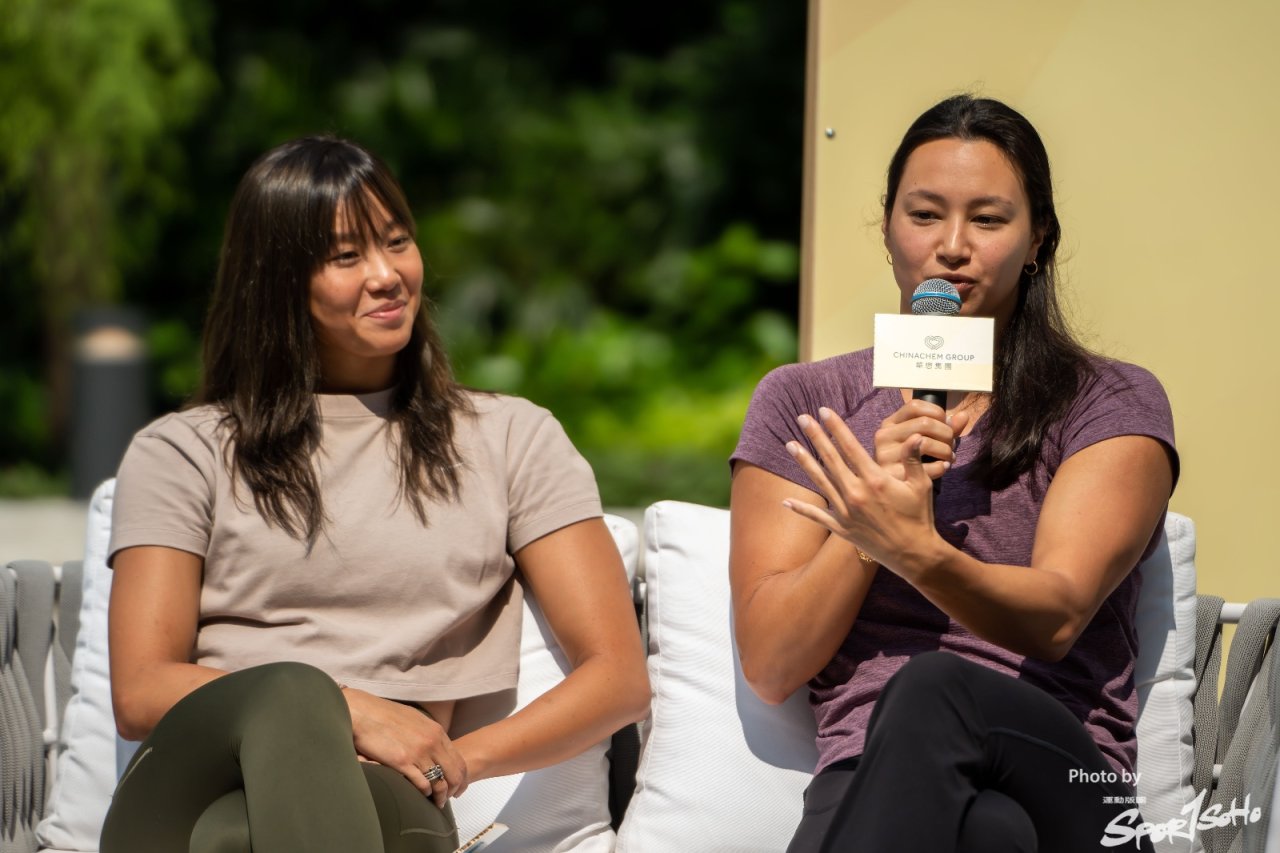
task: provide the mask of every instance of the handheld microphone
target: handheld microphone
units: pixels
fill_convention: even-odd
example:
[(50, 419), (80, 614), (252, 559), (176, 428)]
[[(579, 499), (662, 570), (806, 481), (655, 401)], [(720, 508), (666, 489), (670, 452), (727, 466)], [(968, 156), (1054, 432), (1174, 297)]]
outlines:
[[(916, 286), (911, 299), (911, 310), (913, 315), (949, 316), (957, 314), (961, 307), (961, 299), (957, 288), (951, 283), (943, 279), (931, 278)], [(947, 392), (943, 390), (915, 389), (913, 393), (913, 399), (922, 399), (946, 409)]]

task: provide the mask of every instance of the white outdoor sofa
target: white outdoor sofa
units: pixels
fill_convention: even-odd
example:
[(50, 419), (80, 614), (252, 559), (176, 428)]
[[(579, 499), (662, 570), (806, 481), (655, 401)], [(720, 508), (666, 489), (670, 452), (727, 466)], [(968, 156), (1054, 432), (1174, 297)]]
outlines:
[[(613, 515), (607, 519), (634, 582), (647, 639), (653, 696), (650, 718), (640, 727), (640, 758), (626, 755), (630, 730), (561, 765), (531, 773), (476, 783), (454, 804), (463, 839), (496, 819), (512, 828), (487, 851), (531, 853), (652, 853), (784, 851), (800, 814), (802, 795), (815, 761), (813, 717), (801, 692), (776, 708), (761, 703), (744, 683), (731, 640), (727, 570), (728, 513), (724, 510), (665, 500), (646, 509), (642, 541), (635, 524)], [(118, 740), (111, 717), (106, 650), (106, 604), (112, 575), (104, 564), (114, 483), (107, 481), (91, 500), (84, 561), (62, 566), (61, 618), (48, 616), (53, 592), (42, 616), (32, 617), (31, 597), (43, 597), (40, 571), (57, 578), (58, 567), (34, 562), (14, 563), (0, 573), (0, 756), (3, 760), (0, 851), (93, 851), (117, 773), (134, 746)], [(1160, 826), (1188, 817), (1198, 750), (1202, 787), (1213, 788), (1213, 764), (1225, 764), (1222, 788), (1207, 791), (1202, 807), (1222, 792), (1247, 793), (1259, 818), (1235, 831), (1235, 850), (1280, 852), (1280, 821), (1268, 820), (1276, 807), (1276, 681), (1269, 641), (1275, 627), (1263, 628), (1255, 663), (1231, 656), (1221, 722), (1214, 690), (1202, 691), (1195, 710), (1197, 671), (1216, 684), (1217, 620), (1201, 616), (1202, 663), (1196, 660), (1195, 534), (1190, 519), (1170, 513), (1162, 546), (1143, 566), (1144, 587), (1139, 606), (1139, 795), (1144, 819)], [(459, 710), (476, 725), (526, 703), (560, 679), (566, 665), (534, 603), (527, 601), (517, 693)], [(1156, 845), (1160, 851), (1200, 851), (1201, 833), (1184, 830)], [(1243, 715), (1228, 702), (1233, 683), (1256, 686)], [(1225, 747), (1239, 720), (1244, 720), (1233, 754)], [(1228, 842), (1210, 838), (1211, 853), (1228, 850)], [(1244, 608), (1227, 606), (1225, 619), (1238, 619)]]

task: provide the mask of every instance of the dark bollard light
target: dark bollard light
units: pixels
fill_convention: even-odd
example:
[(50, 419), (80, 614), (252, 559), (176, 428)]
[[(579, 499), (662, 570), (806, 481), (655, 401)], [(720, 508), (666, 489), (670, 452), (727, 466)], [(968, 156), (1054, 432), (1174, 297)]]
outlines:
[(133, 435), (148, 420), (146, 348), (142, 338), (143, 322), (140, 312), (127, 308), (101, 308), (83, 312), (77, 319), (70, 416), (71, 484), (72, 496), (81, 499), (88, 498), (99, 483), (115, 474), (124, 452)]

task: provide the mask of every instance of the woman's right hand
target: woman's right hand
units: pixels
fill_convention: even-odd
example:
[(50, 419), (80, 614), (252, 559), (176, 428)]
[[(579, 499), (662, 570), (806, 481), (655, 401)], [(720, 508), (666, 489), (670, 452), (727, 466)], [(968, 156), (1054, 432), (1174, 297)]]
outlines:
[(907, 447), (912, 444), (918, 435), (925, 439), (921, 449), (922, 457), (934, 459), (922, 465), (925, 472), (933, 481), (939, 479), (955, 461), (955, 442), (967, 426), (970, 415), (964, 411), (953, 414), (948, 422), (946, 412), (941, 407), (923, 400), (907, 400), (895, 413), (883, 420), (874, 437), (876, 463), (900, 480), (905, 476), (903, 467)]
[[(417, 788), (443, 808), (449, 798), (460, 794), (467, 788), (468, 776), (466, 762), (455, 748), (444, 729), (418, 708), (372, 695), (364, 691), (348, 687), (342, 689), (351, 713), (355, 747), (361, 759), (382, 764), (400, 772)], [(443, 768), (444, 778), (433, 783), (426, 780), (425, 772), (437, 763)]]

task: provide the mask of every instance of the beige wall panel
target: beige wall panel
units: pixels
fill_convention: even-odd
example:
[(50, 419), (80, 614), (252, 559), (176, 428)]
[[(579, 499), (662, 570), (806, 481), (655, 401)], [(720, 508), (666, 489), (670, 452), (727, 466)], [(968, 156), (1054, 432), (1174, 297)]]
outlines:
[(1280, 56), (1273, 44), (1280, 27), (1280, 5), (1264, 2), (996, 2), (973, 6), (933, 0), (894, 3), (853, 0), (813, 0), (817, 58), (812, 58), (802, 342), (804, 358), (819, 358), (870, 344), (872, 314), (896, 309), (896, 296), (878, 229), (886, 163), (906, 126), (920, 111), (948, 94), (968, 89), (1005, 100), (1026, 114), (1041, 131), (1053, 162), (1064, 235), (1062, 254), (1066, 300), (1084, 341), (1101, 352), (1148, 366), (1163, 380), (1173, 404), (1184, 470), (1172, 507), (1197, 520), (1203, 588), (1236, 600), (1280, 593), (1280, 563), (1269, 540), (1280, 492), (1275, 434), (1280, 423), (1280, 359), (1275, 355), (1280, 296)]

